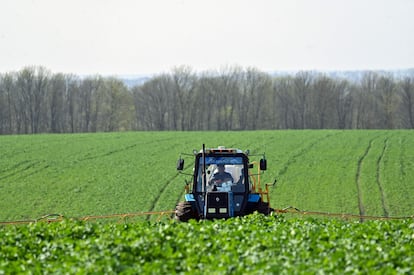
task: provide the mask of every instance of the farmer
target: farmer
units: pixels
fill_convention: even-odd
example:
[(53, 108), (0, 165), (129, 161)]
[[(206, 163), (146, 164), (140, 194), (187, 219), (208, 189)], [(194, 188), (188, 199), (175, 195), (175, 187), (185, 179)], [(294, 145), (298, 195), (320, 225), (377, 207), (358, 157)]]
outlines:
[(214, 174), (211, 180), (211, 183), (220, 185), (221, 184), (224, 182), (230, 181), (232, 182), (234, 181), (232, 176), (230, 173), (226, 172), (225, 171), (225, 165), (223, 164), (218, 164), (218, 172)]

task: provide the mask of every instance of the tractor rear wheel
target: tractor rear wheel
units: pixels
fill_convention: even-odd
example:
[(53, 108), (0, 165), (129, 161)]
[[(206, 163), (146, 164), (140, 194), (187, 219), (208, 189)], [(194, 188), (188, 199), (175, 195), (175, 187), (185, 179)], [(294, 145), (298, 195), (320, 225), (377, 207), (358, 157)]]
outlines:
[(269, 203), (267, 202), (260, 201), (256, 203), (248, 203), (246, 208), (244, 212), (244, 216), (245, 215), (251, 214), (256, 211), (259, 213), (266, 215), (268, 215), (274, 211), (274, 209), (269, 207)]
[(264, 202), (262, 201), (260, 202), (259, 202), (258, 206), (257, 211), (262, 214), (269, 215), (272, 211), (273, 213), (273, 209), (269, 207), (269, 203), (268, 202)]
[(175, 219), (182, 222), (186, 222), (190, 220), (191, 219), (198, 219), (196, 212), (190, 202), (184, 201), (186, 202), (179, 202), (176, 207), (175, 212)]

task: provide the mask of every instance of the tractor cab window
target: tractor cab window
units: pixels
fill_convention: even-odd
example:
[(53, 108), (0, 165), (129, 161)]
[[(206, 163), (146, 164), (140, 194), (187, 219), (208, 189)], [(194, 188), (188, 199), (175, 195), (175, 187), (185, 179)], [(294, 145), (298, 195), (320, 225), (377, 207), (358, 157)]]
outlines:
[(245, 192), (244, 171), (244, 167), (243, 162), (241, 157), (206, 157), (206, 174), (205, 183), (203, 183), (203, 162), (200, 160), (197, 179), (197, 192), (213, 191), (230, 192)]

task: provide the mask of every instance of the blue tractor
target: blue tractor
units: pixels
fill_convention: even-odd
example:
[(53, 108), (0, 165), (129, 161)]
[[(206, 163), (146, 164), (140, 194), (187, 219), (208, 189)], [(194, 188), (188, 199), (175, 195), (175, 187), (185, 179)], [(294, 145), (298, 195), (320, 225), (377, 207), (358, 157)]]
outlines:
[[(175, 212), (175, 218), (180, 221), (207, 219), (227, 218), (247, 215), (256, 211), (268, 215), (274, 211), (270, 206), (268, 184), (265, 185), (265, 189), (263, 190), (260, 183), (260, 176), (267, 168), (267, 163), (264, 154), (259, 162), (249, 162), (249, 151), (244, 152), (240, 149), (220, 147), (206, 149), (203, 144), (203, 149), (198, 152), (194, 150), (195, 160), (192, 176), (192, 181), (186, 184), (186, 188), (185, 201), (179, 202), (176, 207)], [(177, 163), (177, 170), (184, 171), (184, 160), (181, 156)], [(257, 171), (253, 170), (257, 165)]]

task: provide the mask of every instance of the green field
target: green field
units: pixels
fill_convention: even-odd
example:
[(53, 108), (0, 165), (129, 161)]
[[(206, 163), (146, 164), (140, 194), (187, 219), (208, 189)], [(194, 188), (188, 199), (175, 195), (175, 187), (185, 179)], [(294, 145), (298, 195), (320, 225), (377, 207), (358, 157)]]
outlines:
[[(260, 131), (238, 132), (143, 132), (49, 135), (0, 136), (0, 221), (38, 218), (46, 214), (56, 213), (71, 217), (174, 209), (176, 203), (183, 198), (184, 180), (190, 178), (176, 173), (175, 165), (180, 153), (191, 153), (193, 149), (199, 149), (204, 142), (209, 148), (221, 145), (246, 149), (258, 154), (265, 152), (268, 160), (268, 170), (261, 178), (266, 182), (272, 182), (277, 177), (278, 183), (271, 191), (271, 203), (274, 208), (293, 206), (303, 210), (386, 216), (414, 215), (414, 136), (412, 131), (325, 131)], [(186, 157), (186, 171), (191, 172), (192, 158)]]
[[(414, 136), (412, 131), (261, 131), (239, 132), (145, 132), (51, 135), (0, 136), (0, 221), (10, 221), (35, 219), (47, 214), (60, 214), (66, 217), (63, 222), (0, 226), (0, 274), (90, 273), (163, 274), (183, 273), (188, 274), (283, 274), (348, 273), (409, 274), (414, 272), (414, 219), (391, 221), (375, 221), (343, 220), (294, 215), (264, 216), (258, 214), (226, 220), (179, 223), (167, 218), (159, 220), (99, 220), (95, 222), (82, 222), (71, 219), (94, 215), (108, 215), (118, 213), (136, 213), (144, 211), (172, 210), (177, 202), (183, 199), (185, 180), (191, 177), (176, 173), (175, 165), (180, 153), (189, 153), (205, 144), (208, 148), (222, 145), (250, 150), (252, 154), (267, 153), (268, 171), (261, 177), (266, 183), (278, 178), (277, 186), (271, 188), (271, 206), (277, 209), (293, 206), (305, 211), (316, 211), (389, 217), (414, 215)], [(192, 158), (183, 156), (187, 159), (185, 172), (192, 173)]]

